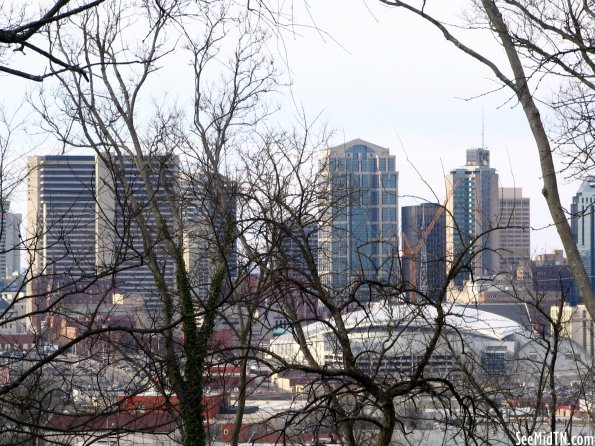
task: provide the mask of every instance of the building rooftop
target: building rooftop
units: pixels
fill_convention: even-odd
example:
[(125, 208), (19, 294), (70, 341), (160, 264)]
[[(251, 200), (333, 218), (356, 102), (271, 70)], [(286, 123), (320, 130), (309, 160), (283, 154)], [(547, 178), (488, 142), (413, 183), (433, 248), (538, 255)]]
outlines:
[[(377, 304), (372, 304), (370, 308), (353, 312), (344, 316), (345, 329), (350, 330), (367, 327), (384, 327), (404, 325), (411, 328), (432, 326), (438, 314), (436, 308), (429, 306), (420, 307), (415, 305), (402, 304), (382, 306)], [(491, 339), (502, 340), (512, 335), (525, 331), (519, 323), (501, 315), (484, 311), (472, 306), (446, 305), (442, 308), (446, 314), (446, 324), (450, 327), (462, 331), (472, 332)], [(331, 330), (332, 321), (317, 322), (304, 326), (305, 336), (312, 336), (319, 332)], [(293, 335), (289, 333), (279, 336), (279, 341), (285, 337), (293, 339)]]
[(337, 145), (333, 147), (329, 147), (329, 151), (345, 150), (346, 149), (358, 145), (364, 145), (374, 150), (375, 151), (387, 153), (389, 152), (389, 149), (364, 140), (359, 138), (357, 138), (350, 141)]

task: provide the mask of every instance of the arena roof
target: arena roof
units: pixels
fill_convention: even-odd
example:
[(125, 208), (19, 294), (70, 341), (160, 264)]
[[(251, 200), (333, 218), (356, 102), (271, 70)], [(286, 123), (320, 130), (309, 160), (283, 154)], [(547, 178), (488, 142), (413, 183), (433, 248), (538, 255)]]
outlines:
[[(346, 314), (343, 318), (346, 329), (351, 330), (359, 328), (367, 328), (395, 326), (406, 324), (410, 327), (429, 327), (434, 326), (438, 312), (434, 306), (426, 305), (422, 306), (410, 304), (385, 305), (373, 304), (368, 308)], [(447, 325), (458, 330), (472, 332), (496, 340), (502, 340), (512, 335), (527, 333), (525, 329), (517, 322), (502, 316), (477, 309), (470, 306), (444, 305), (443, 310), (446, 316)], [(320, 332), (331, 330), (334, 324), (332, 320), (311, 323), (303, 327), (306, 336), (314, 336)], [(286, 333), (278, 338), (285, 341), (284, 337), (292, 338), (292, 333)]]

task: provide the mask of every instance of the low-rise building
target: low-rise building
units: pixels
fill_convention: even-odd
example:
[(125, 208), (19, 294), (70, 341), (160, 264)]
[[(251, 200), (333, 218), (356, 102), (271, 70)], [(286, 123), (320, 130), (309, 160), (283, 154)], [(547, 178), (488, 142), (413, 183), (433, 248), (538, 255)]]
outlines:
[[(552, 307), (550, 314), (552, 322), (555, 323), (559, 322), (561, 326), (561, 332), (562, 336), (569, 338), (579, 345), (592, 356), (595, 356), (595, 325), (584, 304), (574, 306), (566, 305), (562, 307)], [(552, 333), (555, 328), (552, 326)]]

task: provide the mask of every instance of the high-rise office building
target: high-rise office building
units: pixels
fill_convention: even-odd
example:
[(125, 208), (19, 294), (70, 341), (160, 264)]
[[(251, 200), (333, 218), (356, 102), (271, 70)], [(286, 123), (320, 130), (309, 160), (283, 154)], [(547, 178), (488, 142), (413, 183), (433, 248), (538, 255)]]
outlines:
[(595, 177), (591, 176), (584, 180), (572, 200), (571, 209), (571, 226), (574, 238), (587, 273), (590, 279), (591, 287), (595, 290), (595, 189)]
[(447, 267), (452, 267), (458, 265), (463, 267), (453, 281), (456, 286), (462, 286), (464, 281), (474, 276), (492, 276), (498, 272), (498, 258), (496, 250), (498, 246), (498, 236), (497, 231), (492, 231), (498, 218), (499, 211), (498, 188), (498, 176), (495, 169), (490, 167), (489, 151), (484, 148), (467, 149), (466, 162), (465, 166), (452, 170), (447, 178), (447, 194), (449, 198), (447, 202), (446, 227), (447, 253)]
[[(321, 162), (320, 188), (323, 197), (320, 202), (321, 216), (318, 238), (319, 252), (319, 270), (327, 284), (339, 293), (357, 282), (369, 280), (392, 281), (396, 279), (398, 269), (398, 174), (395, 167), (395, 158), (388, 149), (357, 139), (326, 150)], [(363, 293), (369, 292), (362, 288)]]
[[(114, 287), (126, 294), (137, 293), (144, 295), (149, 307), (159, 307), (159, 300), (154, 277), (148, 266), (147, 249), (155, 249), (158, 267), (169, 281), (174, 279), (174, 266), (170, 256), (165, 253), (164, 240), (159, 230), (152, 203), (158, 204), (168, 227), (180, 219), (173, 219), (175, 203), (168, 187), (175, 187), (175, 161), (154, 156), (145, 165), (154, 191), (147, 191), (143, 179), (144, 172), (139, 171), (131, 158), (120, 159), (103, 154), (99, 156), (34, 156), (28, 158), (28, 194), (26, 224), (26, 233), (32, 265), (33, 292), (46, 290), (51, 283), (65, 286), (76, 281), (91, 282), (102, 276), (112, 278)], [(148, 234), (142, 234), (136, 220), (139, 215), (146, 221)], [(171, 226), (171, 237), (179, 237), (179, 233)]]
[[(227, 273), (225, 279), (227, 283), (238, 276), (238, 266), (237, 243), (235, 236), (228, 234), (232, 239), (226, 241), (226, 235), (229, 231), (228, 224), (235, 224), (237, 203), (237, 184), (221, 176), (217, 178), (202, 174), (185, 177), (183, 182), (181, 203), (184, 244), (184, 259), (195, 294), (201, 300), (205, 300), (212, 285), (212, 280), (216, 270), (224, 259)], [(226, 289), (232, 289), (230, 284)]]
[[(296, 223), (286, 220), (286, 227), (279, 231), (280, 232), (277, 236), (280, 240), (280, 246), (276, 253), (277, 259), (281, 266), (286, 269), (291, 277), (295, 280), (305, 279), (312, 276), (313, 268), (317, 268), (318, 262), (318, 222), (307, 223), (302, 228), (301, 223)], [(291, 235), (287, 234), (286, 230), (290, 231)]]
[(91, 278), (95, 271), (95, 156), (28, 156), (26, 235), (33, 277), (61, 277), (65, 280), (76, 280), (87, 277)]
[(530, 199), (523, 196), (521, 188), (513, 188), (503, 187), (499, 189), (499, 198), (500, 214), (498, 222), (498, 236), (499, 240), (498, 251), (499, 266), (498, 271), (508, 273), (516, 274), (517, 267), (520, 265), (528, 266), (530, 261), (530, 237), (531, 233), (530, 220)]
[(419, 205), (402, 207), (402, 217), (403, 279), (412, 286), (415, 290), (409, 293), (409, 299), (415, 299), (421, 295), (436, 301), (442, 300), (441, 291), (446, 283), (446, 218), (443, 205), (435, 203), (423, 203)]
[(316, 274), (318, 262), (318, 222), (313, 220), (312, 216), (296, 216), (287, 217), (281, 224), (272, 224), (267, 235), (271, 257), (268, 267), (271, 273), (283, 278), (278, 283), (278, 292), (269, 292), (267, 296), (267, 311), (262, 316), (264, 325), (274, 327), (273, 336), (283, 332), (295, 321), (294, 317), (304, 321), (312, 321), (317, 316), (318, 302), (310, 288), (313, 281), (313, 274)]
[[(221, 213), (228, 212), (235, 218), (235, 185), (225, 184), (231, 187), (223, 193), (222, 203), (215, 205), (217, 188), (196, 177), (189, 185), (181, 186), (178, 162), (176, 156), (152, 155), (143, 161), (144, 165), (139, 166), (132, 157), (122, 157), (102, 153), (95, 156), (37, 156), (28, 158), (29, 175), (28, 180), (27, 232), (28, 248), (32, 256), (32, 293), (45, 293), (53, 283), (66, 289), (75, 282), (94, 281), (100, 277), (108, 279), (107, 286), (126, 295), (142, 295), (147, 308), (153, 311), (161, 309), (159, 290), (150, 263), (158, 268), (171, 292), (175, 290), (175, 260), (168, 246), (168, 238), (185, 246), (185, 259), (192, 282), (204, 298), (214, 270), (212, 259), (222, 247), (225, 230), (225, 220)], [(237, 276), (237, 251), (234, 239), (231, 252), (227, 253), (227, 270), (231, 276)], [(139, 220), (144, 221), (144, 229), (139, 224)], [(156, 218), (160, 212), (161, 222)]]
[[(177, 171), (177, 158), (167, 156), (148, 156), (141, 169), (130, 156), (118, 157), (104, 152), (97, 156), (96, 168), (97, 188), (96, 222), (97, 270), (112, 271), (116, 287), (126, 296), (134, 293), (143, 295), (147, 306), (151, 310), (158, 310), (161, 306), (158, 286), (149, 264), (154, 261), (170, 289), (174, 284), (175, 271), (174, 258), (167, 248), (168, 236), (177, 243), (182, 242), (179, 225), (180, 221), (179, 211)], [(139, 218), (144, 221), (145, 229), (140, 229)], [(158, 208), (162, 221), (156, 218)], [(149, 190), (145, 181), (145, 175), (149, 180)]]
[(0, 211), (0, 222), (1, 226), (0, 241), (0, 279), (7, 278), (9, 279), (20, 274), (21, 268), (20, 263), (23, 247), (20, 235), (20, 227), (22, 220), (21, 214), (17, 214), (10, 212), (10, 202), (6, 201), (4, 204), (4, 209)]

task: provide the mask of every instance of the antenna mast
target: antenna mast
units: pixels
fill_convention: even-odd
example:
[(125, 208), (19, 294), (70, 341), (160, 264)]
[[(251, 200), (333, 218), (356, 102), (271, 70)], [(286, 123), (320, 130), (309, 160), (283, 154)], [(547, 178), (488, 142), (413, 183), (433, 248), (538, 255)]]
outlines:
[(482, 105), (482, 118), (481, 137), (481, 147), (484, 148), (485, 148), (484, 131), (485, 127), (484, 122), (484, 109)]

